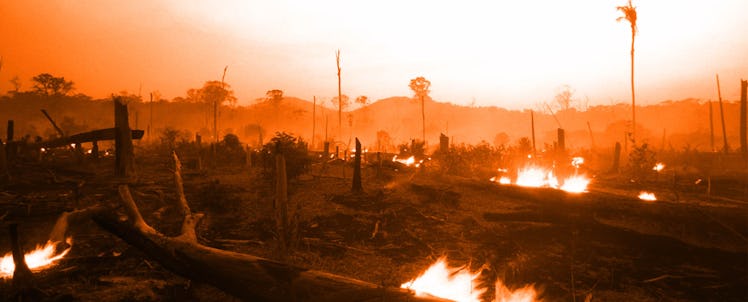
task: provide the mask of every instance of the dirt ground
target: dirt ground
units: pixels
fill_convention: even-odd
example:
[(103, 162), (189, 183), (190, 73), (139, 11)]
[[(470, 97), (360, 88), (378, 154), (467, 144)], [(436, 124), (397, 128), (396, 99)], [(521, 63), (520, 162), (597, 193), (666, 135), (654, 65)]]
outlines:
[[(493, 299), (492, 285), (498, 278), (511, 288), (533, 284), (543, 301), (606, 301), (748, 301), (748, 203), (740, 189), (746, 182), (727, 177), (713, 183), (733, 188), (724, 192), (738, 192), (707, 200), (702, 193), (685, 189), (675, 192), (665, 184), (651, 188), (664, 200), (646, 203), (636, 198), (639, 187), (617, 177), (597, 177), (586, 194), (570, 194), (550, 189), (532, 189), (498, 185), (487, 180), (452, 177), (427, 169), (402, 168), (364, 171), (364, 194), (350, 194), (350, 171), (336, 165), (312, 168), (313, 172), (289, 183), (290, 202), (299, 209), (299, 239), (297, 247), (285, 256), (278, 251), (272, 218), (272, 183), (263, 178), (261, 169), (237, 166), (197, 171), (184, 165), (185, 194), (193, 210), (207, 214), (198, 228), (198, 238), (204, 245), (285, 261), (296, 265), (360, 279), (385, 286), (397, 286), (417, 276), (438, 258), (445, 255), (450, 264), (482, 272), (481, 282), (489, 287), (485, 301)], [(209, 285), (200, 284), (175, 275), (92, 222), (86, 221), (70, 226), (68, 233), (73, 239), (71, 252), (55, 266), (35, 273), (37, 287), (49, 301), (230, 301), (234, 299)], [(46, 241), (56, 218), (61, 212), (98, 203), (119, 204), (111, 158), (93, 164), (18, 164), (12, 183), (0, 187), (0, 211), (4, 226), (17, 221), (22, 245), (27, 250)], [(138, 160), (138, 180), (131, 184), (132, 193), (148, 223), (166, 234), (176, 234), (181, 221), (173, 201), (177, 198), (169, 159), (155, 157)], [(12, 296), (10, 279), (0, 280), (0, 300)], [(0, 237), (0, 254), (10, 251), (6, 234)]]

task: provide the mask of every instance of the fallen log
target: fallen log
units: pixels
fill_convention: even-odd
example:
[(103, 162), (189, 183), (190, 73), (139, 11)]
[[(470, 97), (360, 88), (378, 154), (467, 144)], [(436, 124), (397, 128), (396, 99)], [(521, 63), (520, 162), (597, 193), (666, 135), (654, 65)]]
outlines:
[[(65, 146), (78, 143), (85, 143), (97, 141), (114, 140), (116, 133), (116, 128), (106, 128), (77, 134), (66, 137), (62, 137), (30, 145), (34, 148), (53, 148)], [(144, 130), (132, 129), (131, 134), (133, 139), (141, 139), (144, 134)]]
[(120, 196), (127, 218), (123, 220), (115, 213), (111, 211), (96, 214), (91, 218), (102, 228), (116, 235), (168, 269), (189, 279), (210, 284), (238, 298), (248, 301), (438, 301), (448, 301), (437, 298), (416, 296), (412, 290), (379, 286), (375, 284), (351, 278), (294, 266), (279, 262), (250, 255), (208, 247), (197, 242), (195, 227), (203, 215), (191, 212), (183, 193), (179, 160), (174, 153), (175, 164), (175, 179), (178, 196), (178, 206), (184, 216), (180, 236), (169, 237), (155, 230), (144, 221), (131, 195), (127, 185), (119, 185)]

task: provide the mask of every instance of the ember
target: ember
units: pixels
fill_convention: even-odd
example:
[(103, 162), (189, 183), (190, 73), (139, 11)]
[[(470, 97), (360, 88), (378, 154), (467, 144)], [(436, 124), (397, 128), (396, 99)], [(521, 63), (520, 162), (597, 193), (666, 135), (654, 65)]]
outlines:
[(647, 201), (656, 201), (657, 199), (654, 193), (643, 191), (642, 190), (638, 196), (639, 199)]
[(659, 172), (663, 170), (665, 166), (663, 163), (656, 163), (656, 164), (653, 168), (653, 170)]
[(413, 166), (417, 168), (423, 163), (423, 159), (417, 162), (416, 161), (414, 156), (410, 156), (409, 158), (405, 159), (398, 159), (396, 154), (391, 161), (396, 162), (397, 162), (405, 165), (409, 167)]
[[(25, 253), (25, 260), (28, 267), (32, 270), (39, 270), (53, 265), (57, 261), (61, 259), (70, 251), (71, 246), (59, 253), (56, 253), (56, 247), (59, 242), (53, 242), (49, 241), (43, 246), (37, 246), (35, 250)], [(8, 253), (0, 259), (0, 278), (12, 278), (15, 269), (15, 265), (13, 261), (12, 254)], [(69, 245), (73, 243), (70, 237), (66, 241)]]
[[(484, 288), (479, 288), (476, 281), (480, 276), (480, 272), (473, 273), (468, 271), (466, 267), (453, 268), (447, 267), (446, 258), (442, 257), (433, 264), (417, 278), (405, 283), (400, 287), (414, 290), (417, 296), (433, 296), (452, 300), (460, 302), (471, 301), (480, 301), (480, 297), (487, 290)], [(514, 291), (510, 290), (498, 279), (496, 285), (496, 302), (526, 302), (535, 301), (536, 293), (532, 285), (529, 285)]]

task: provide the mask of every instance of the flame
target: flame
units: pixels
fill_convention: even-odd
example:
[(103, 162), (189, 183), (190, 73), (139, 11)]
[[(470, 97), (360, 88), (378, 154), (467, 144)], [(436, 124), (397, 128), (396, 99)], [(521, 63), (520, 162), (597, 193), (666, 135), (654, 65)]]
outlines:
[[(57, 254), (55, 248), (59, 242), (48, 241), (45, 246), (37, 246), (35, 250), (26, 253), (24, 257), (28, 267), (32, 270), (39, 270), (53, 265), (57, 261), (61, 259), (70, 251), (71, 247), (70, 247)], [(11, 253), (8, 253), (0, 259), (0, 279), (12, 277), (15, 269), (15, 265)], [(72, 243), (71, 237), (66, 240), (68, 244)]]
[(548, 181), (546, 177), (549, 173), (544, 170), (540, 168), (531, 167), (519, 171), (517, 179), (515, 183), (520, 186), (531, 187), (541, 187), (545, 186)]
[(653, 170), (659, 172), (663, 170), (665, 166), (665, 164), (661, 163), (656, 163), (656, 164), (653, 168)]
[(576, 168), (579, 168), (584, 162), (584, 158), (582, 157), (576, 157), (572, 158), (571, 164)]
[[(415, 157), (413, 156), (403, 160), (404, 159), (399, 159), (398, 160), (397, 155), (395, 155), (392, 160), (394, 162), (398, 162), (403, 164), (407, 166), (413, 166), (415, 162)], [(416, 165), (417, 168), (420, 165)]]
[(576, 175), (571, 177), (564, 180), (564, 184), (560, 188), (561, 190), (572, 193), (580, 193), (587, 192), (587, 185), (589, 184), (590, 180), (583, 176), (580, 175)]
[(502, 176), (498, 178), (496, 177), (491, 177), (489, 180), (492, 182), (498, 182), (499, 184), (506, 185), (510, 185), (511, 183), (511, 179), (508, 177), (506, 176)]
[[(465, 267), (453, 268), (447, 267), (446, 258), (442, 257), (433, 264), (418, 277), (408, 282), (402, 284), (401, 288), (411, 289), (415, 291), (417, 296), (432, 296), (462, 302), (475, 302), (480, 301), (480, 296), (484, 294), (487, 289), (478, 287), (476, 280), (480, 277), (480, 272), (470, 272)], [(500, 279), (496, 281), (496, 302), (528, 302), (535, 301), (536, 293), (533, 286), (529, 285), (517, 290), (513, 291), (504, 286)]]
[(536, 300), (537, 293), (532, 285), (528, 285), (522, 288), (517, 289), (513, 291), (506, 287), (501, 281), (502, 280), (497, 280), (496, 285), (495, 283), (496, 295), (495, 302), (532, 302)]
[[(563, 180), (563, 182), (559, 182), (558, 178), (554, 175), (552, 171), (536, 167), (530, 167), (518, 171), (518, 176), (515, 184), (519, 186), (540, 188), (541, 187), (548, 187), (574, 193), (580, 193), (587, 192), (587, 187), (590, 183), (590, 179), (583, 175), (574, 175)], [(489, 179), (493, 182), (499, 182), (500, 184), (507, 185), (512, 183), (510, 178), (504, 176), (498, 179), (495, 177)]]
[(638, 196), (639, 199), (647, 201), (656, 201), (657, 199), (654, 193), (643, 191), (642, 190)]

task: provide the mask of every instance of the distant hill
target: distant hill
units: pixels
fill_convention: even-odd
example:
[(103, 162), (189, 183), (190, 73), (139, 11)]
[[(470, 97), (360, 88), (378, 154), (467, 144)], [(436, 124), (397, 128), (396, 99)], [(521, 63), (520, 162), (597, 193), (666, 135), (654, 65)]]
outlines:
[[(220, 136), (230, 133), (237, 134), (243, 142), (256, 146), (262, 136), (264, 143), (277, 131), (286, 131), (303, 137), (311, 143), (313, 131), (316, 148), (320, 148), (327, 131), (327, 138), (347, 145), (352, 137), (359, 137), (364, 145), (372, 149), (377, 147), (377, 136), (390, 139), (380, 143), (390, 150), (398, 144), (421, 138), (421, 104), (409, 97), (392, 97), (379, 100), (367, 106), (343, 113), (342, 129), (338, 130), (338, 111), (318, 104), (314, 125), (311, 120), (316, 108), (311, 101), (286, 96), (278, 106), (260, 100), (249, 106), (220, 107), (218, 125)], [(521, 137), (531, 137), (531, 111), (508, 110), (495, 107), (469, 107), (427, 100), (425, 104), (427, 142), (436, 146), (440, 132), (444, 133), (455, 143), (473, 144), (483, 141), (493, 144), (515, 144)], [(45, 137), (55, 135), (52, 127), (39, 110), (45, 108), (63, 129), (71, 133), (112, 126), (113, 122), (111, 100), (93, 100), (83, 95), (51, 98), (22, 93), (0, 97), (0, 120), (15, 120), (16, 136), (28, 135)], [(689, 148), (703, 151), (710, 150), (709, 103), (694, 99), (667, 101), (637, 108), (637, 137), (639, 142), (648, 142), (658, 149), (662, 147), (680, 149)], [(588, 148), (593, 142), (597, 147), (610, 148), (617, 141), (622, 142), (629, 127), (630, 108), (628, 104), (591, 106), (584, 111), (571, 109), (555, 113), (555, 118), (547, 112), (534, 112), (537, 146), (553, 145), (559, 123), (566, 131), (566, 145), (571, 148)], [(213, 109), (209, 104), (163, 101), (151, 103), (134, 101), (130, 103), (131, 126), (150, 131), (144, 139), (158, 139), (160, 131), (168, 127), (183, 130), (183, 138), (192, 140), (197, 132), (202, 135), (204, 141), (212, 141)], [(727, 137), (732, 148), (738, 146), (739, 106), (737, 102), (726, 102), (724, 106)], [(713, 103), (716, 148), (721, 148), (722, 135), (718, 105)], [(0, 129), (5, 129), (6, 123), (1, 122)]]

